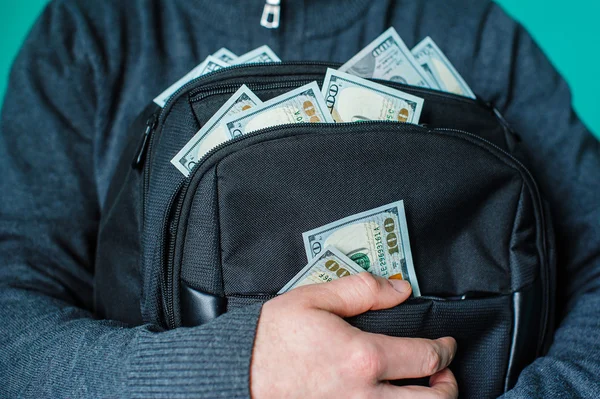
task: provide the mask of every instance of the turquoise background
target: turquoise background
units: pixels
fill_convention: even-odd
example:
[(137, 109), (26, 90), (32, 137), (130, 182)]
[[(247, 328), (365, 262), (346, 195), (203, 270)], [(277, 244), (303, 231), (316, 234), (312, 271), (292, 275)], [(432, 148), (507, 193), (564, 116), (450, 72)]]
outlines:
[[(580, 117), (595, 134), (600, 137), (600, 66), (600, 0), (572, 0), (568, 2), (561, 0), (497, 0), (512, 16), (524, 24), (571, 86), (573, 94), (574, 106)], [(0, 94), (3, 99), (10, 67), (22, 41), (47, 0), (0, 0), (0, 36), (2, 40), (0, 47)]]

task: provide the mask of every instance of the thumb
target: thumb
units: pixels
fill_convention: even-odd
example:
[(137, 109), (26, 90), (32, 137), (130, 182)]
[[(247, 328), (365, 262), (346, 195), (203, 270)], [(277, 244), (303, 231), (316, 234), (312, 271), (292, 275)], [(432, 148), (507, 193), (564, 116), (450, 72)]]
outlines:
[(299, 294), (303, 293), (311, 298), (310, 304), (316, 308), (330, 312), (342, 317), (351, 317), (372, 310), (391, 308), (405, 301), (411, 295), (411, 285), (405, 280), (388, 280), (378, 276), (374, 276), (367, 272), (363, 272), (356, 275), (348, 276), (328, 283), (305, 286), (295, 290)]

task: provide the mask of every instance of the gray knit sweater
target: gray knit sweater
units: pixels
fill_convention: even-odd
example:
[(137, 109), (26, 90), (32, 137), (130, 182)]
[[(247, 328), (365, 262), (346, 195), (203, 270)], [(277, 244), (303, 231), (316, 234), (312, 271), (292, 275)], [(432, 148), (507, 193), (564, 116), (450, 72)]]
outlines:
[(284, 60), (324, 60), (344, 62), (389, 26), (394, 26), (410, 47), (429, 34), (438, 43), (477, 94), (496, 105), (521, 134), (532, 155), (533, 167), (553, 208), (559, 243), (559, 281), (560, 323), (551, 352), (528, 367), (507, 397), (600, 397), (600, 146), (572, 112), (569, 89), (525, 31), (493, 4), (483, 0), (284, 0), (281, 27), (270, 32), (259, 25), (264, 0), (53, 0), (34, 27), (14, 64), (0, 126), (0, 397), (249, 397), (249, 362), (260, 306), (233, 311), (204, 326), (164, 331), (153, 325), (132, 326), (93, 318), (94, 252), (100, 213), (130, 122), (156, 95), (222, 45), (239, 54), (266, 43)]

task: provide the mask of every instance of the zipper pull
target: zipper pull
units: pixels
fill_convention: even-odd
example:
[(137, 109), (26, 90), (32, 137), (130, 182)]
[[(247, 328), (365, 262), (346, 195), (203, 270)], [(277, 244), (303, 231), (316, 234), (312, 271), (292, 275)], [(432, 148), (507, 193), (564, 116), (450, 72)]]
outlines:
[(266, 2), (263, 11), (262, 17), (260, 22), (262, 26), (268, 29), (276, 29), (279, 27), (280, 17), (280, 0), (266, 0)]
[(138, 169), (142, 166), (144, 159), (145, 154), (149, 143), (149, 139), (152, 132), (156, 126), (158, 119), (155, 113), (147, 121), (145, 130), (140, 143), (137, 150), (132, 164), (132, 168)]

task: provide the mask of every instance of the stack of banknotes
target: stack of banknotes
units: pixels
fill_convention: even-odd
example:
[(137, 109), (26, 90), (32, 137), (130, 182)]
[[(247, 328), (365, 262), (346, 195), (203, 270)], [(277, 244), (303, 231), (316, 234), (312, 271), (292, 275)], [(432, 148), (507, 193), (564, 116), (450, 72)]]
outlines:
[[(337, 70), (328, 69), (322, 87), (315, 81), (267, 101), (263, 103), (245, 84), (239, 88), (176, 155), (171, 162), (186, 178), (202, 158), (214, 148), (229, 140), (262, 129), (279, 125), (297, 123), (347, 123), (372, 120), (391, 121), (418, 124), (424, 104), (424, 99), (367, 79), (378, 79), (438, 90), (475, 98), (471, 89), (432, 39), (428, 36), (410, 51), (393, 27), (382, 34)], [(355, 223), (348, 227), (346, 220), (338, 222), (346, 227), (338, 229), (330, 225), (305, 233), (304, 240), (309, 263), (281, 292), (304, 284), (330, 280), (362, 270), (390, 278), (401, 278), (411, 281), (414, 296), (420, 295), (411, 257), (403, 205), (401, 201), (388, 209), (351, 216)], [(226, 48), (220, 49), (153, 100), (163, 108), (170, 97), (191, 80), (220, 69), (242, 64), (282, 62), (268, 46), (263, 46), (238, 57)], [(386, 244), (396, 243), (397, 252), (389, 253)]]
[(393, 203), (347, 217), (320, 227), (315, 228), (302, 234), (305, 250), (309, 263), (277, 293), (281, 294), (303, 285), (327, 282), (364, 271), (389, 279), (404, 279), (412, 285), (413, 296), (420, 296), (420, 291), (411, 254), (405, 211), (403, 201), (398, 201)]

